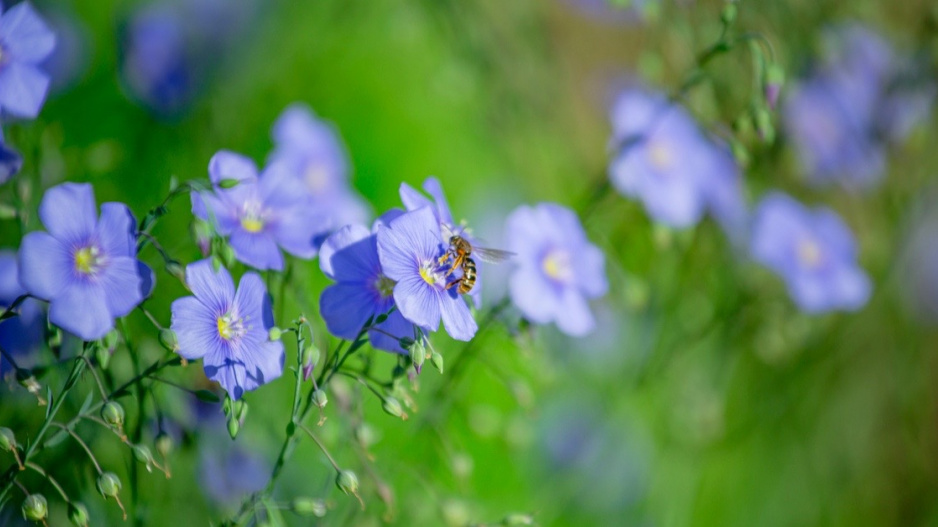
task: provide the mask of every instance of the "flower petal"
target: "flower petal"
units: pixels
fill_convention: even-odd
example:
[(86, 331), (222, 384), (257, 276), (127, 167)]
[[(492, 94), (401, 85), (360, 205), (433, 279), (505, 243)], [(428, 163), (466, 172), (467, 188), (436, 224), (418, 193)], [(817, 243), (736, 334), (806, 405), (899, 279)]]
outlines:
[(418, 270), (419, 261), (435, 259), (442, 254), (439, 233), (439, 226), (430, 208), (425, 207), (415, 211), (402, 214), (384, 226), (379, 226), (377, 236), (379, 259), (385, 274), (392, 279), (398, 280), (415, 276)]
[(429, 328), (432, 332), (438, 328), (441, 316), (440, 295), (437, 291), (418, 276), (407, 276), (396, 284), (393, 291), (393, 296), (398, 309), (405, 319), (419, 326)]
[(270, 301), (266, 287), (258, 274), (253, 272), (249, 272), (242, 275), (234, 300), (234, 305), (238, 314), (245, 319), (247, 324), (256, 327), (260, 324), (259, 329), (266, 339), (267, 331), (275, 325)]
[(50, 300), (58, 296), (70, 282), (74, 272), (73, 259), (67, 248), (60, 242), (47, 233), (43, 232), (33, 232), (26, 235), (23, 239), (19, 253), (18, 259), (20, 274), (19, 280), (24, 289), (32, 295), (45, 300)]
[(377, 308), (373, 293), (362, 284), (339, 283), (328, 287), (323, 291), (320, 300), (320, 311), (330, 333), (338, 337), (350, 340), (355, 339), (368, 319), (375, 314)]
[(103, 249), (105, 254), (110, 257), (123, 256), (136, 256), (136, 220), (128, 207), (121, 203), (102, 203), (100, 216), (95, 230), (95, 234)]
[(268, 383), (282, 376), (285, 360), (285, 354), (283, 342), (265, 340), (254, 345), (249, 356), (245, 361), (246, 380), (245, 389), (251, 390)]
[(248, 384), (245, 364), (243, 362), (234, 360), (220, 353), (206, 355), (204, 361), (204, 369), (207, 377), (219, 383), (226, 391), (232, 399), (237, 400), (241, 398), (247, 389)]
[(608, 289), (608, 283), (605, 272), (605, 260), (603, 252), (597, 247), (591, 244), (585, 244), (573, 253), (576, 261), (574, 265), (577, 283), (581, 291), (585, 293), (588, 297), (593, 298), (604, 295)]
[(210, 160), (208, 169), (210, 180), (214, 185), (218, 185), (223, 180), (230, 179), (242, 182), (250, 181), (256, 179), (258, 174), (256, 165), (253, 160), (243, 155), (233, 152), (225, 150), (221, 150), (214, 155)]
[(64, 183), (47, 190), (41, 201), (39, 209), (39, 217), (49, 233), (63, 242), (77, 244), (86, 243), (88, 238), (94, 233), (97, 217), (93, 189), (91, 184), (83, 183)]
[(595, 326), (595, 320), (587, 302), (581, 293), (571, 288), (566, 288), (562, 294), (561, 301), (563, 306), (562, 311), (555, 316), (555, 321), (559, 329), (563, 332), (571, 336), (580, 337), (584, 336), (593, 330)]
[(477, 324), (464, 300), (460, 297), (452, 297), (445, 293), (440, 295), (440, 306), (442, 318), (446, 332), (454, 339), (462, 341), (467, 341), (472, 339), (478, 328)]
[(8, 62), (0, 71), (0, 104), (4, 111), (21, 118), (34, 118), (38, 115), (46, 96), (50, 81), (49, 77), (33, 66), (16, 62)]
[(96, 340), (104, 337), (114, 327), (114, 319), (111, 315), (107, 304), (105, 292), (100, 286), (76, 281), (68, 287), (51, 302), (49, 313), (50, 322), (86, 341)]
[(425, 180), (422, 187), (434, 199), (438, 216), (440, 222), (451, 225), (453, 224), (453, 219), (450, 208), (441, 184), (437, 178), (431, 176)]
[(171, 306), (171, 324), (170, 328), (176, 335), (179, 348), (176, 352), (181, 356), (190, 360), (198, 359), (217, 350), (221, 345), (218, 330), (217, 313), (207, 306), (194, 296), (187, 296), (174, 301)]
[(56, 39), (54, 34), (36, 12), (29, 2), (22, 2), (7, 10), (0, 18), (0, 35), (2, 35), (4, 50), (16, 61), (33, 64), (40, 62), (50, 54), (55, 46)]
[(230, 308), (235, 296), (235, 288), (228, 270), (222, 265), (216, 273), (211, 259), (204, 259), (186, 266), (186, 283), (197, 299), (214, 313), (226, 313)]
[(329, 236), (324, 242), (320, 248), (319, 259), (320, 267), (324, 274), (330, 278), (335, 280), (335, 272), (332, 257), (339, 251), (365, 238), (369, 237), (371, 233), (366, 227), (359, 225), (348, 225), (341, 228)]
[(524, 316), (531, 321), (540, 324), (545, 324), (553, 321), (557, 313), (561, 311), (560, 297), (556, 291), (556, 286), (545, 277), (541, 275), (539, 268), (524, 265), (518, 268), (512, 275), (509, 282), (509, 290), (512, 301), (521, 311)]
[(141, 277), (139, 272), (137, 259), (130, 257), (123, 256), (109, 259), (106, 268), (100, 273), (99, 282), (106, 299), (110, 315), (115, 318), (124, 316), (134, 309), (144, 298), (141, 286)]
[(281, 215), (272, 227), (272, 232), (278, 245), (291, 254), (300, 258), (309, 259), (317, 255), (317, 242), (327, 233), (328, 219), (318, 213), (310, 207), (299, 206), (278, 211)]
[(284, 260), (279, 248), (270, 234), (264, 232), (254, 233), (247, 232), (242, 229), (237, 229), (230, 237), (229, 242), (238, 260), (259, 270), (273, 269), (279, 271), (283, 269)]

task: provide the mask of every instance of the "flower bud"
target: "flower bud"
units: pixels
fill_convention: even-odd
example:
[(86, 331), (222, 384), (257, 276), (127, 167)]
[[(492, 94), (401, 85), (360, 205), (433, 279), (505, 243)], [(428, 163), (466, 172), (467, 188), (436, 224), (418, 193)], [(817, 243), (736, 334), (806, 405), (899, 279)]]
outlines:
[(179, 262), (173, 261), (168, 261), (165, 265), (165, 270), (170, 274), (179, 280), (185, 283), (185, 269)]
[(218, 186), (223, 189), (230, 189), (236, 187), (240, 182), (240, 180), (231, 178), (226, 178), (218, 181)]
[(11, 205), (3, 203), (0, 203), (0, 220), (9, 220), (17, 218), (17, 209)]
[(304, 348), (303, 353), (303, 363), (305, 364), (314, 365), (318, 364), (321, 354), (320, 350), (315, 345), (311, 345)]
[(769, 65), (766, 72), (765, 89), (765, 98), (768, 105), (771, 110), (775, 110), (782, 86), (784, 85), (784, 70), (777, 64), (774, 63)]
[(403, 337), (399, 339), (399, 344), (402, 349), (409, 350), (412, 348), (415, 343), (414, 339), (407, 337)]
[(118, 403), (114, 401), (109, 401), (102, 407), (101, 416), (104, 421), (115, 428), (121, 428), (124, 422), (125, 414), (123, 407)]
[(228, 267), (232, 266), (235, 260), (235, 254), (233, 249), (229, 245), (225, 244), (219, 248), (219, 255), (223, 263)]
[(733, 139), (735, 140), (731, 140), (731, 150), (734, 158), (739, 166), (744, 168), (748, 166), (751, 159), (747, 149), (740, 141)]
[(738, 9), (735, 3), (731, 1), (725, 5), (721, 13), (721, 21), (726, 25), (730, 25), (736, 20)]
[(153, 458), (152, 454), (150, 450), (147, 446), (143, 445), (134, 445), (132, 448), (134, 456), (138, 461), (144, 464), (148, 472), (152, 472), (153, 462)]
[(119, 332), (115, 329), (107, 333), (103, 340), (104, 345), (109, 351), (113, 351), (118, 345), (120, 341), (120, 336)]
[(120, 480), (117, 475), (111, 472), (107, 472), (101, 474), (98, 478), (96, 484), (99, 491), (105, 498), (110, 497), (116, 497), (120, 492), (122, 485)]
[(316, 389), (312, 394), (312, 399), (314, 404), (321, 409), (325, 407), (328, 402), (328, 398), (325, 391), (322, 389)]
[(375, 325), (380, 324), (384, 322), (388, 319), (388, 314), (384, 313), (380, 314), (375, 318), (374, 323)]
[(155, 446), (158, 453), (165, 458), (169, 456), (172, 451), (174, 446), (173, 439), (168, 434), (164, 433), (160, 433), (157, 437), (155, 441)]
[(158, 339), (161, 345), (168, 351), (176, 351), (178, 348), (178, 341), (175, 332), (168, 328), (164, 328), (159, 331)]
[(107, 369), (110, 359), (112, 355), (112, 351), (106, 347), (102, 346), (97, 346), (94, 351), (95, 355), (95, 362), (99, 365), (101, 369)]
[(508, 515), (502, 520), (501, 524), (507, 527), (522, 527), (534, 525), (534, 520), (532, 516), (528, 514), (517, 513), (513, 513)]
[(6, 451), (10, 451), (18, 446), (15, 437), (14, 433), (11, 429), (4, 427), (0, 427), (0, 450)]
[(48, 513), (48, 505), (44, 496), (40, 494), (30, 494), (25, 499), (22, 506), (22, 512), (25, 519), (27, 520), (39, 522), (40, 521), (44, 521)]
[(426, 352), (425, 347), (418, 340), (409, 350), (410, 357), (414, 365), (416, 371), (419, 373), (421, 370), (426, 358)]
[(229, 417), (227, 424), (227, 429), (230, 436), (233, 441), (236, 438), (240, 430), (240, 424), (237, 419), (233, 418), (234, 417)]
[(191, 234), (203, 257), (207, 257), (211, 252), (211, 244), (213, 233), (213, 229), (209, 223), (201, 220), (195, 219), (191, 225)]
[(337, 474), (336, 483), (337, 487), (347, 495), (357, 495), (359, 484), (357, 476), (352, 470), (342, 470)]
[(431, 362), (436, 369), (442, 374), (444, 371), (444, 359), (442, 355), (434, 350), (431, 355)]
[(367, 423), (364, 422), (355, 428), (354, 433), (356, 439), (363, 448), (367, 449), (378, 441), (378, 435), (374, 428)]
[(767, 110), (763, 108), (760, 108), (755, 111), (754, 118), (757, 131), (762, 139), (765, 143), (770, 143), (774, 142), (775, 136), (775, 129), (772, 121), (771, 116)]
[(384, 411), (390, 415), (394, 416), (399, 418), (406, 419), (406, 415), (403, 410), (401, 403), (395, 398), (391, 396), (389, 396), (384, 399), (383, 406)]
[(82, 504), (77, 502), (69, 503), (69, 510), (68, 512), (69, 518), (72, 524), (77, 527), (88, 527), (89, 523), (89, 515), (86, 507)]
[(274, 341), (280, 341), (282, 334), (282, 330), (278, 327), (274, 326), (269, 329), (268, 334), (268, 339), (273, 342)]
[(327, 509), (325, 502), (321, 499), (317, 499), (304, 497), (298, 497), (293, 499), (291, 505), (291, 509), (299, 515), (321, 517), (325, 516)]

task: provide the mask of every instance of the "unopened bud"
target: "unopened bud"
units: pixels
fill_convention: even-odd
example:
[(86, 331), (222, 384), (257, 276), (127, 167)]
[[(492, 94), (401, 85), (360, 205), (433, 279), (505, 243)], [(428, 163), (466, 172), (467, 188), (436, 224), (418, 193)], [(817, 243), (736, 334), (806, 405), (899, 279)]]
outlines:
[(313, 392), (312, 397), (313, 402), (317, 407), (321, 409), (325, 407), (328, 402), (328, 398), (325, 391), (322, 389), (318, 389)]
[(732, 140), (731, 143), (731, 150), (734, 158), (739, 166), (744, 168), (749, 166), (750, 159), (750, 155), (747, 149), (740, 141)]
[(507, 527), (522, 527), (534, 525), (534, 520), (532, 516), (528, 514), (517, 513), (513, 513), (508, 515), (502, 520), (501, 524)]
[(765, 95), (766, 101), (770, 109), (775, 110), (780, 93), (785, 80), (784, 70), (778, 64), (774, 63), (769, 65), (766, 72), (765, 89)]
[(106, 370), (109, 364), (112, 355), (112, 351), (106, 347), (102, 346), (99, 346), (94, 349), (96, 363), (101, 367), (99, 368)]
[(209, 223), (201, 220), (195, 219), (191, 225), (191, 234), (197, 245), (203, 257), (208, 256), (211, 252), (211, 245), (213, 230)]
[(347, 495), (357, 495), (359, 484), (357, 476), (352, 470), (342, 470), (337, 474), (336, 483), (337, 487)]
[(760, 108), (755, 111), (754, 118), (757, 131), (762, 139), (765, 143), (770, 143), (774, 142), (775, 136), (775, 128), (772, 122), (770, 113), (765, 108)]
[(120, 341), (120, 334), (116, 329), (111, 331), (104, 337), (103, 342), (105, 347), (110, 351), (112, 351), (116, 348)]
[(227, 424), (227, 429), (230, 436), (233, 441), (236, 438), (240, 430), (240, 424), (236, 418), (229, 417)]
[(143, 445), (134, 445), (132, 448), (134, 456), (138, 461), (144, 464), (148, 472), (152, 472), (153, 462), (153, 458), (152, 454), (150, 450), (147, 446)]
[(736, 20), (738, 9), (735, 2), (731, 2), (725, 5), (721, 13), (721, 21), (726, 25), (730, 25)]
[(271, 341), (279, 341), (282, 335), (282, 331), (279, 327), (273, 326), (268, 331), (268, 339)]
[(158, 338), (161, 345), (168, 351), (176, 351), (178, 348), (178, 342), (176, 333), (170, 329), (166, 328), (162, 328), (159, 332)]
[(444, 359), (442, 355), (435, 351), (431, 355), (431, 362), (436, 369), (442, 374), (444, 371)]
[(320, 518), (326, 515), (327, 509), (325, 502), (320, 499), (301, 497), (293, 498), (291, 505), (291, 509), (296, 513), (300, 515), (320, 517)]
[(174, 261), (170, 261), (165, 264), (165, 268), (167, 272), (179, 280), (185, 283), (185, 268), (178, 262)]
[(81, 503), (73, 502), (69, 504), (68, 516), (71, 523), (76, 527), (88, 527), (89, 523), (89, 515), (86, 507)]
[(374, 323), (375, 325), (380, 324), (384, 322), (388, 319), (388, 314), (384, 313), (380, 314), (375, 318)]
[(240, 182), (240, 180), (231, 178), (226, 178), (219, 181), (217, 185), (223, 189), (230, 189), (236, 187)]
[(125, 414), (123, 407), (118, 403), (114, 401), (109, 401), (102, 407), (101, 416), (104, 421), (115, 428), (121, 428), (124, 422)]
[(419, 341), (412, 346), (409, 350), (410, 357), (412, 361), (417, 372), (419, 373), (421, 370), (426, 358), (426, 351), (424, 346)]
[(48, 505), (44, 496), (40, 494), (30, 494), (25, 499), (22, 506), (22, 512), (25, 519), (27, 520), (39, 522), (40, 521), (44, 521), (48, 513)]
[(98, 478), (96, 483), (98, 491), (106, 498), (109, 497), (116, 497), (119, 493), (122, 487), (121, 482), (117, 475), (111, 472), (107, 472), (101, 474)]
[(0, 427), (0, 450), (6, 451), (10, 451), (18, 446), (15, 437), (14, 433), (11, 429), (4, 427)]
[(165, 458), (169, 456), (172, 451), (174, 446), (173, 439), (167, 433), (162, 433), (158, 435), (155, 441), (155, 446), (158, 453)]
[(0, 203), (0, 220), (9, 220), (17, 218), (17, 210), (14, 206), (4, 203)]
[(395, 398), (391, 396), (389, 396), (384, 399), (383, 406), (384, 411), (390, 415), (394, 416), (399, 418), (406, 419), (406, 415), (403, 410), (401, 403)]
[(367, 449), (378, 441), (378, 437), (376, 431), (369, 424), (362, 422), (354, 431), (355, 436), (359, 443), (363, 448)]
[(411, 338), (407, 337), (403, 337), (399, 339), (399, 344), (403, 350), (410, 350), (413, 346), (415, 344), (415, 340)]
[(225, 244), (220, 247), (219, 251), (219, 255), (224, 265), (230, 267), (234, 263), (235, 259), (235, 254), (233, 249), (229, 245)]
[(315, 365), (319, 362), (321, 354), (320, 350), (316, 346), (312, 345), (304, 348), (303, 353), (303, 363), (309, 365)]

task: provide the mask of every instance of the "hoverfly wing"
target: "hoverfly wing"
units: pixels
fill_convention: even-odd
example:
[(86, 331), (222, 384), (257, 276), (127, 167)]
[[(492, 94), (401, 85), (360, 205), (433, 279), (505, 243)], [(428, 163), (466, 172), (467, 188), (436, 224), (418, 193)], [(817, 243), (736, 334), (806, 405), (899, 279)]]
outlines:
[(472, 256), (477, 258), (483, 262), (495, 264), (504, 262), (517, 254), (509, 251), (490, 248), (480, 247), (473, 247)]

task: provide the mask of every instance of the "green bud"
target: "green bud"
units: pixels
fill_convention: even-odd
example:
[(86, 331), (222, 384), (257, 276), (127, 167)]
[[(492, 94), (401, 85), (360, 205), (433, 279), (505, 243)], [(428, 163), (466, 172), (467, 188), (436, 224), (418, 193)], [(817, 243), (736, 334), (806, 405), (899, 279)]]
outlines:
[(119, 493), (122, 487), (121, 482), (117, 475), (111, 472), (107, 472), (101, 474), (98, 478), (96, 484), (99, 491), (105, 498), (110, 497), (116, 497)]
[(185, 283), (185, 268), (178, 262), (174, 261), (170, 261), (165, 264), (165, 268), (167, 272), (181, 281)]
[(403, 337), (399, 339), (399, 344), (402, 348), (406, 350), (410, 350), (413, 345), (415, 344), (415, 340), (411, 338), (407, 337)]
[(282, 334), (282, 330), (275, 326), (269, 329), (268, 336), (269, 341), (280, 341)]
[(159, 331), (158, 339), (161, 345), (168, 351), (176, 351), (178, 348), (178, 341), (175, 332), (168, 328), (164, 328)]
[(403, 410), (401, 403), (395, 398), (391, 396), (389, 396), (384, 399), (383, 406), (384, 411), (390, 415), (394, 416), (399, 418), (406, 419), (406, 415)]
[(737, 14), (738, 9), (734, 1), (726, 4), (721, 12), (721, 21), (726, 25), (730, 25), (736, 20)]
[(111, 331), (104, 337), (103, 342), (105, 346), (108, 350), (114, 350), (118, 345), (120, 341), (120, 334), (116, 329)]
[(112, 354), (111, 350), (106, 347), (102, 346), (97, 346), (94, 351), (95, 355), (95, 360), (99, 366), (103, 369), (107, 369), (109, 362), (111, 358)]
[(227, 422), (227, 426), (228, 432), (232, 440), (234, 440), (238, 434), (240, 430), (240, 424), (237, 419), (229, 417)]
[(233, 249), (229, 245), (225, 244), (220, 247), (219, 251), (219, 255), (224, 265), (229, 267), (232, 266), (235, 260), (235, 255)]
[(341, 491), (347, 495), (357, 495), (359, 484), (357, 476), (352, 470), (343, 470), (338, 473), (336, 480), (336, 485)]
[(384, 313), (377, 316), (374, 321), (374, 324), (380, 324), (384, 322), (388, 319), (388, 314)]
[(68, 512), (69, 518), (72, 524), (77, 527), (88, 527), (89, 523), (89, 515), (86, 507), (82, 504), (77, 502), (69, 503), (69, 510)]
[(240, 400), (238, 405), (236, 409), (236, 417), (239, 423), (243, 423), (246, 419), (249, 407), (248, 403), (244, 400)]
[(528, 514), (513, 513), (508, 515), (502, 520), (501, 524), (507, 527), (522, 527), (534, 525), (534, 520), (532, 516)]
[(328, 402), (328, 398), (325, 391), (322, 389), (316, 389), (312, 394), (312, 399), (314, 404), (321, 409), (325, 407)]
[(17, 209), (11, 205), (3, 203), (0, 203), (0, 220), (9, 220), (17, 218)]
[(765, 108), (760, 108), (755, 111), (754, 118), (757, 130), (760, 136), (766, 143), (770, 143), (774, 142), (775, 136), (775, 129), (769, 112)]
[(409, 350), (410, 357), (412, 361), (417, 372), (419, 373), (421, 370), (426, 358), (426, 351), (424, 346), (420, 342), (416, 342)]
[(770, 109), (774, 110), (776, 106), (782, 87), (785, 81), (785, 76), (784, 71), (781, 66), (776, 63), (773, 63), (768, 66), (766, 73), (765, 86), (765, 95), (766, 101)]
[(125, 414), (123, 407), (118, 403), (114, 401), (109, 401), (102, 407), (101, 416), (104, 421), (115, 428), (121, 428), (124, 422)]
[(444, 359), (442, 355), (435, 351), (431, 355), (431, 362), (436, 369), (442, 374), (444, 371)]
[(235, 187), (241, 182), (238, 179), (226, 178), (219, 181), (218, 186), (223, 189), (230, 189)]
[(63, 337), (63, 333), (61, 329), (55, 326), (51, 326), (49, 329), (48, 345), (52, 348), (57, 348), (62, 345)]
[(739, 141), (735, 140), (731, 140), (731, 150), (735, 159), (740, 166), (744, 168), (748, 166), (751, 159), (747, 148)]
[(0, 427), (0, 450), (6, 451), (10, 451), (18, 446), (15, 437), (14, 433), (11, 429), (4, 427)]
[(320, 350), (314, 345), (306, 347), (303, 351), (303, 364), (312, 365), (318, 364), (321, 354)]
[(299, 515), (321, 517), (325, 516), (327, 509), (325, 502), (321, 499), (317, 499), (304, 497), (298, 497), (293, 499), (291, 505), (291, 509)]
[(164, 433), (160, 433), (157, 437), (155, 441), (156, 450), (161, 454), (164, 458), (169, 456), (172, 451), (174, 446), (172, 438), (168, 434)]
[(378, 439), (378, 435), (374, 428), (367, 423), (364, 422), (355, 428), (354, 433), (355, 437), (361, 446), (366, 449), (376, 443)]
[(22, 506), (22, 512), (25, 519), (27, 520), (39, 522), (40, 521), (44, 521), (48, 513), (48, 505), (44, 496), (40, 494), (30, 494), (25, 499)]
[(134, 456), (137, 460), (145, 465), (148, 472), (152, 472), (153, 461), (153, 457), (151, 452), (149, 448), (145, 445), (134, 445), (132, 448)]

